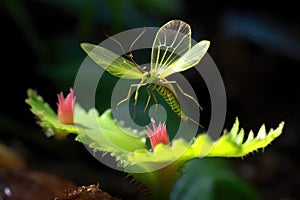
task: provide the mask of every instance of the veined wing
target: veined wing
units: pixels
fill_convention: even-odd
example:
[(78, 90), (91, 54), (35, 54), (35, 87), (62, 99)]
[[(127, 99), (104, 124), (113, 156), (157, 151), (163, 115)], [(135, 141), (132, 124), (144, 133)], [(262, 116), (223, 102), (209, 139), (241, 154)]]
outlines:
[(151, 60), (151, 69), (157, 72), (162, 69), (166, 68), (186, 53), (191, 47), (191, 30), (190, 26), (186, 23), (182, 21), (178, 20), (172, 20), (164, 25), (159, 29), (157, 33), (152, 47)]
[(117, 77), (127, 79), (140, 79), (144, 76), (143, 75), (131, 61), (122, 57), (111, 51), (98, 45), (96, 45), (88, 43), (83, 43), (82, 42), (81, 47), (95, 63), (96, 63), (111, 74)]
[(179, 72), (184, 71), (198, 64), (205, 54), (209, 48), (210, 42), (206, 40), (202, 40), (204, 41), (201, 41), (195, 45), (190, 49), (182, 56), (166, 68), (162, 68), (158, 71), (158, 75), (159, 73), (161, 77), (166, 77), (176, 72)]

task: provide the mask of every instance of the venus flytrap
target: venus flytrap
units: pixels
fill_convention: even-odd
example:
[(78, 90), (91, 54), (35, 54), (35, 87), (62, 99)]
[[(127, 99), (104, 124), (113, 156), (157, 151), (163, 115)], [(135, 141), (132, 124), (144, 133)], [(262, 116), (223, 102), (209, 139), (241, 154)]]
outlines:
[[(61, 133), (72, 133), (77, 135), (76, 140), (85, 144), (97, 151), (108, 153), (113, 156), (122, 168), (148, 187), (155, 199), (169, 199), (173, 187), (175, 183), (181, 175), (185, 163), (192, 159), (202, 157), (242, 157), (267, 146), (276, 138), (280, 136), (284, 126), (283, 122), (275, 129), (271, 129), (267, 132), (264, 124), (260, 129), (256, 137), (252, 130), (245, 139), (244, 129), (240, 129), (238, 118), (229, 132), (225, 131), (223, 135), (216, 141), (211, 140), (207, 134), (203, 133), (196, 136), (192, 142), (185, 141), (184, 139), (175, 139), (169, 141), (166, 124), (160, 122), (157, 127), (155, 120), (151, 119), (153, 130), (146, 126), (144, 132), (138, 133), (125, 127), (120, 127), (120, 124), (113, 119), (111, 110), (109, 109), (100, 115), (94, 107), (87, 112), (75, 103), (75, 119), (74, 124), (67, 124), (63, 123), (58, 119), (58, 115), (50, 108), (36, 92), (32, 90), (28, 90), (28, 97), (26, 101), (31, 107), (31, 111), (37, 116), (40, 125), (45, 131), (50, 131), (55, 135)], [(147, 134), (152, 145), (152, 149), (149, 149), (146, 144)], [(90, 122), (93, 119), (98, 126), (91, 126)]]

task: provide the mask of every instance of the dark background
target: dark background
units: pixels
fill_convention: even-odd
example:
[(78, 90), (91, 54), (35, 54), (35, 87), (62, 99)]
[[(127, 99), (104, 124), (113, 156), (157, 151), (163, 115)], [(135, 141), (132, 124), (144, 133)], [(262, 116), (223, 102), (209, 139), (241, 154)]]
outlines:
[[(98, 43), (105, 39), (104, 33), (114, 34), (132, 28), (147, 26), (159, 26), (173, 19), (181, 19), (191, 25), (193, 39), (197, 40), (206, 39), (212, 41), (208, 51), (218, 67), (223, 78), (226, 89), (228, 104), (225, 128), (230, 128), (234, 122), (235, 117), (239, 118), (241, 125), (247, 132), (251, 130), (257, 132), (260, 126), (265, 122), (267, 129), (276, 127), (282, 120), (286, 123), (283, 134), (264, 150), (241, 159), (228, 159), (234, 171), (254, 185), (262, 199), (300, 199), (299, 189), (300, 185), (299, 140), (300, 129), (299, 125), (300, 99), (299, 86), (300, 42), (299, 15), (291, 1), (284, 1), (284, 5), (272, 3), (263, 5), (255, 1), (241, 4), (212, 1), (201, 2), (177, 0), (132, 1), (95, 1), (21, 0), (4, 0), (0, 4), (2, 62), (1, 85), (0, 142), (18, 151), (26, 159), (29, 168), (47, 171), (66, 177), (81, 185), (100, 182), (103, 188), (115, 195), (134, 195), (137, 189), (129, 185), (122, 173), (104, 167), (91, 156), (82, 145), (74, 141), (72, 136), (63, 142), (45, 137), (25, 102), (27, 88), (33, 88), (49, 102), (52, 107), (56, 108), (56, 94), (61, 91), (67, 92), (72, 85), (81, 63), (86, 56), (78, 44), (85, 41)], [(197, 85), (197, 79), (189, 78), (199, 94), (205, 89)], [(201, 104), (204, 108), (210, 106), (204, 97)], [(208, 122), (208, 113), (204, 113), (204, 123)], [(118, 182), (117, 188), (112, 182)], [(104, 104), (100, 109), (106, 109)]]

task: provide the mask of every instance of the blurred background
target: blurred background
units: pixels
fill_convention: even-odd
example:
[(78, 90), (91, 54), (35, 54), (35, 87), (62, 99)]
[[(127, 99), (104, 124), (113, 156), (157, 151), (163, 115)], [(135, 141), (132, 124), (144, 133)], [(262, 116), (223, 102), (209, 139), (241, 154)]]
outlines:
[[(242, 159), (225, 159), (229, 169), (249, 185), (257, 195), (254, 199), (300, 199), (300, 176), (299, 147), (300, 135), (299, 117), (300, 109), (299, 75), (300, 53), (300, 38), (299, 13), (294, 10), (293, 2), (288, 0), (278, 9), (271, 9), (269, 5), (261, 5), (258, 0), (242, 4), (214, 1), (197, 2), (178, 0), (97, 0), (80, 1), (68, 0), (3, 0), (0, 4), (0, 16), (2, 28), (2, 75), (1, 82), (0, 143), (17, 153), (24, 161), (26, 168), (51, 173), (70, 180), (79, 185), (86, 185), (99, 182), (101, 188), (114, 196), (126, 199), (142, 198), (137, 187), (124, 178), (125, 174), (108, 168), (100, 163), (90, 155), (82, 144), (75, 142), (73, 135), (62, 141), (46, 138), (25, 101), (27, 88), (34, 88), (56, 110), (57, 94), (61, 91), (67, 93), (72, 86), (78, 69), (86, 56), (79, 46), (81, 42), (99, 43), (106, 38), (105, 33), (112, 35), (128, 29), (146, 26), (159, 27), (168, 21), (174, 19), (181, 19), (192, 26), (192, 38), (198, 41), (204, 39), (211, 40), (211, 45), (208, 52), (218, 67), (223, 79), (226, 89), (228, 103), (225, 128), (230, 129), (236, 116), (247, 133), (252, 129), (256, 134), (262, 123), (266, 124), (267, 129), (276, 128), (281, 121), (285, 121), (286, 124), (282, 135), (263, 151), (252, 154)], [(205, 108), (211, 105), (205, 91), (205, 85), (197, 84), (200, 80), (187, 71), (186, 74), (200, 97), (200, 104)], [(204, 111), (203, 124), (209, 124), (209, 111)], [(102, 111), (109, 107), (109, 101), (98, 109)], [(18, 168), (16, 163), (12, 162), (7, 168)], [(2, 154), (2, 163), (6, 162)], [(19, 168), (24, 167), (21, 163)]]

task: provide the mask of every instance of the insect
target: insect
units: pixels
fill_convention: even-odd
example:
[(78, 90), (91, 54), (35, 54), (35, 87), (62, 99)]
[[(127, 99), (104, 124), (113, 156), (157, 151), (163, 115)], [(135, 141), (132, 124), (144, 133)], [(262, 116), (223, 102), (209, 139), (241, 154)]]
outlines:
[(210, 42), (206, 40), (203, 40), (191, 47), (191, 29), (188, 24), (180, 20), (172, 20), (161, 27), (156, 34), (152, 48), (150, 66), (142, 67), (135, 62), (131, 53), (128, 56), (129, 59), (122, 57), (109, 50), (98, 45), (87, 43), (82, 43), (81, 46), (91, 59), (111, 74), (117, 77), (125, 79), (141, 79), (140, 83), (131, 85), (129, 89), (127, 97), (119, 102), (118, 106), (122, 103), (130, 99), (132, 89), (136, 88), (134, 99), (134, 105), (136, 105), (140, 87), (148, 85), (146, 89), (149, 94), (145, 109), (146, 109), (152, 95), (156, 103), (157, 101), (154, 95), (150, 93), (149, 89), (151, 85), (153, 86), (152, 90), (156, 90), (165, 100), (178, 117), (184, 119), (189, 119), (181, 110), (180, 105), (175, 92), (175, 87), (185, 96), (193, 100), (199, 108), (201, 108), (196, 99), (188, 94), (187, 95), (176, 81), (170, 81), (165, 78), (171, 75), (171, 74), (184, 71), (198, 64), (209, 48)]

